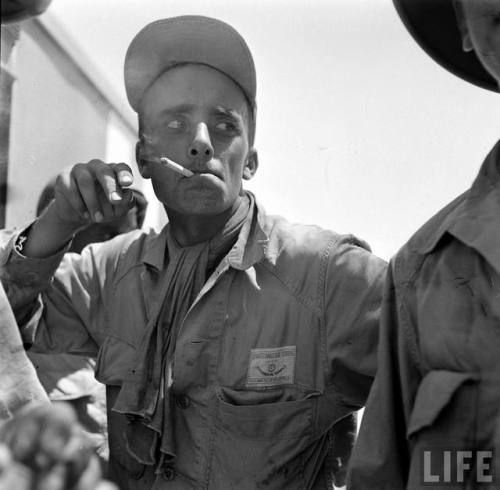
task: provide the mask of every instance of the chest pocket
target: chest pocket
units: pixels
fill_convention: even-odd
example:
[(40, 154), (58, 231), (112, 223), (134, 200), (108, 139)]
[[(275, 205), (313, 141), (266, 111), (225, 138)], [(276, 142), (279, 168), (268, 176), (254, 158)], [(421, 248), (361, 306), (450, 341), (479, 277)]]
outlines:
[(302, 393), (298, 394), (296, 390), (279, 389), (256, 391), (242, 391), (221, 387), (218, 394), (218, 419), (220, 428), (232, 433), (236, 437), (248, 440), (262, 440), (271, 439), (276, 440), (312, 436), (312, 426), (314, 409), (319, 392)]
[(415, 437), (422, 433), (430, 433), (437, 432), (437, 439), (430, 435), (425, 437), (429, 442), (433, 441), (443, 446), (449, 438), (450, 444), (456, 437), (463, 441), (470, 436), (468, 432), (475, 417), (478, 390), (477, 377), (474, 373), (466, 373), (443, 370), (433, 370), (425, 375), (418, 389), (407, 432), (409, 438)]
[[(227, 388), (219, 388), (217, 396), (217, 407), (216, 428), (211, 481), (215, 489), (217, 485), (230, 483), (236, 488), (246, 488), (250, 481), (254, 486), (267, 485), (273, 488), (304, 488), (301, 464), (297, 464), (301, 454), (310, 444), (314, 434), (314, 419), (319, 392), (292, 394), (281, 389), (258, 391), (240, 391)], [(229, 475), (225, 468), (232, 468)], [(217, 480), (223, 474), (223, 480)]]
[(420, 474), (422, 451), (432, 449), (468, 448), (474, 445), (478, 408), (478, 377), (475, 373), (459, 372), (444, 370), (432, 370), (425, 375), (418, 389), (408, 427), (407, 435), (413, 448), (409, 479), (410, 482), (420, 482), (422, 475)]

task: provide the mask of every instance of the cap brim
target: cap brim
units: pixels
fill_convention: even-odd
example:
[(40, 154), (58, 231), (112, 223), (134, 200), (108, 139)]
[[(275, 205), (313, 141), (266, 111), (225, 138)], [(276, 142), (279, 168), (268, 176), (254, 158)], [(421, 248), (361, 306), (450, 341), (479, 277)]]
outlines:
[(248, 46), (238, 32), (227, 24), (219, 20), (200, 16), (181, 16), (156, 21), (143, 28), (132, 41), (126, 55), (124, 69), (125, 83), (128, 100), (133, 109), (138, 111), (143, 94), (162, 73), (178, 64), (195, 63), (208, 65), (227, 75), (239, 85), (252, 105), (256, 95), (256, 79), (254, 63)]
[(498, 92), (499, 88), (498, 84), (482, 65), (474, 52), (463, 52), (462, 44), (452, 0), (393, 0), (399, 15), (408, 30), (421, 47), (439, 64), (455, 75), (482, 88)]
[(16, 23), (41, 14), (47, 9), (52, 0), (39, 0), (28, 2), (21, 2), (9, 0), (1, 0), (1, 23), (3, 24)]

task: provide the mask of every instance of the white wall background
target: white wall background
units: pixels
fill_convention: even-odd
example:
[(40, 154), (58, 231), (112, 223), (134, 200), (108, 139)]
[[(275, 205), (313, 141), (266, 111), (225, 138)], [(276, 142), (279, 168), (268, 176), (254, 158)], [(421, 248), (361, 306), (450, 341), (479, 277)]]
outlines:
[(124, 98), (122, 73), (125, 51), (132, 37), (147, 23), (158, 18), (184, 14), (204, 14), (227, 21), (243, 33), (254, 55), (258, 73), (258, 107), (257, 146), (260, 156), (260, 170), (249, 186), (271, 212), (283, 214), (293, 220), (318, 224), (344, 232), (353, 232), (366, 239), (377, 254), (389, 258), (427, 218), (470, 185), (489, 149), (499, 137), (500, 98), (454, 78), (428, 58), (406, 32), (389, 0), (107, 0), (54, 0), (47, 15), (54, 15)]
[(26, 225), (33, 219), (40, 194), (45, 185), (66, 166), (96, 158), (113, 158), (130, 161), (134, 154), (135, 134), (130, 125), (125, 123), (111, 107), (109, 102), (88, 77), (83, 61), (69, 46), (71, 37), (54, 37), (55, 32), (45, 28), (37, 19), (23, 22), (19, 39), (14, 47), (11, 64), (15, 80), (13, 85), (10, 130), (6, 227), (20, 227)]

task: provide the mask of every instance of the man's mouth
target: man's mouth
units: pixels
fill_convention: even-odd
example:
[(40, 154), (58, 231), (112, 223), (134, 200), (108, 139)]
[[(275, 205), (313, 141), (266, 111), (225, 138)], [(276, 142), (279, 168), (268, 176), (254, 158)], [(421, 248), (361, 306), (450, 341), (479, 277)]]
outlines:
[(218, 178), (218, 179), (223, 180), (223, 177), (221, 173), (216, 169), (210, 168), (205, 166), (200, 168), (196, 166), (193, 166), (195, 167), (189, 169), (193, 172), (193, 174), (202, 176), (205, 175), (211, 175)]
[(215, 172), (207, 170), (202, 170), (200, 171), (193, 171), (193, 174), (196, 175), (204, 176), (205, 175), (211, 175), (216, 177), (220, 179), (221, 177), (220, 175)]

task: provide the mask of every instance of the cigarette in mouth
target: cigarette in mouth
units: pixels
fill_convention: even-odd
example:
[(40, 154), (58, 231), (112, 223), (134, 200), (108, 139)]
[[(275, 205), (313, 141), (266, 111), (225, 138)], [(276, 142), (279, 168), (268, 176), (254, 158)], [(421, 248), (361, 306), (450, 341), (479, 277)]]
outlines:
[(190, 177), (194, 175), (194, 173), (177, 163), (171, 160), (166, 157), (161, 157), (160, 160), (163, 163), (172, 170), (186, 177)]

